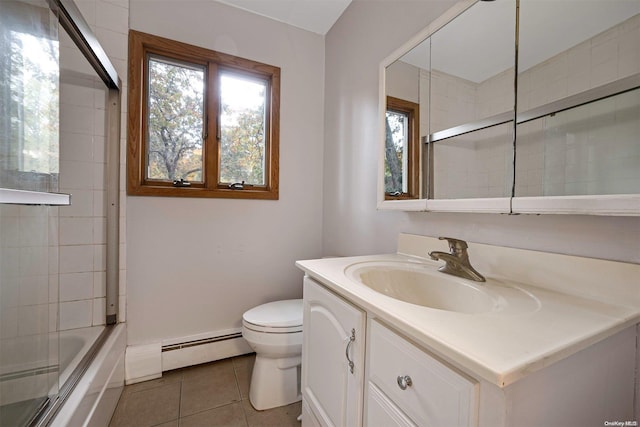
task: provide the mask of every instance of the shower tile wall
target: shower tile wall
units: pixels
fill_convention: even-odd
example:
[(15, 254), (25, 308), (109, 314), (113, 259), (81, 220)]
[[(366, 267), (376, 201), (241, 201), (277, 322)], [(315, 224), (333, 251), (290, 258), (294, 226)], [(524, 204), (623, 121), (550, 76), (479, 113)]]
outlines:
[[(59, 264), (60, 330), (105, 324), (106, 268), (106, 221), (105, 212), (106, 194), (105, 187), (106, 173), (105, 128), (107, 92), (103, 84), (65, 34), (61, 38), (61, 56), (60, 159), (60, 191), (72, 193), (72, 207), (60, 208), (59, 226), (60, 230)], [(121, 152), (125, 153), (126, 121), (126, 75), (128, 16), (128, 1), (92, 1), (78, 0), (77, 4), (83, 16), (102, 45), (122, 80)], [(125, 321), (126, 269), (125, 224), (125, 177), (124, 156), (121, 154), (120, 235), (120, 274), (119, 321)]]
[(106, 95), (104, 85), (66, 34), (60, 34), (61, 86), (60, 91), (60, 192), (72, 193), (72, 206), (59, 208), (59, 329), (65, 330), (104, 324), (105, 302), (105, 268), (106, 220), (104, 207), (105, 191), (105, 121)]

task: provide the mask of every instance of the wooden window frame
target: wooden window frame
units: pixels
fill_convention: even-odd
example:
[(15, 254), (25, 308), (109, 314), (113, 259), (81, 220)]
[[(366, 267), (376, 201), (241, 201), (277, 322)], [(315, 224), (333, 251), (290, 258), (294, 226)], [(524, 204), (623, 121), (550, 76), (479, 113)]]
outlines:
[[(279, 140), (280, 68), (270, 65), (136, 31), (130, 29), (129, 36), (128, 142), (127, 159), (127, 195), (144, 196), (192, 197), (277, 200), (279, 196)], [(205, 65), (206, 88), (204, 101), (206, 134), (203, 143), (203, 184), (184, 186), (175, 186), (171, 183), (147, 180), (145, 172), (146, 167), (147, 73), (147, 59), (150, 54), (182, 62)], [(267, 82), (266, 106), (265, 155), (265, 186), (244, 185), (243, 189), (234, 189), (219, 183), (219, 106), (220, 100), (217, 79), (219, 70), (230, 71), (242, 75), (256, 76)]]
[(395, 195), (385, 192), (385, 200), (392, 200), (415, 199), (420, 198), (420, 172), (419, 168), (420, 160), (420, 134), (419, 127), (420, 123), (419, 116), (420, 105), (413, 102), (391, 96), (387, 96), (386, 101), (386, 111), (390, 110), (407, 114), (409, 119), (408, 134), (408, 151), (407, 155), (408, 159), (407, 178), (408, 192), (399, 195)]

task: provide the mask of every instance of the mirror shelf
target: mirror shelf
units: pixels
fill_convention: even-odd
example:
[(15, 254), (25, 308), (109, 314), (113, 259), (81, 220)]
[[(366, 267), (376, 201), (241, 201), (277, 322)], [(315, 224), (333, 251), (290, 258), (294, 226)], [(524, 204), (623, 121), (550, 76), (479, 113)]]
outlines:
[(629, 195), (574, 196), (517, 197), (512, 198), (512, 205), (511, 209), (513, 214), (583, 214), (609, 216), (640, 216), (640, 195), (631, 194)]

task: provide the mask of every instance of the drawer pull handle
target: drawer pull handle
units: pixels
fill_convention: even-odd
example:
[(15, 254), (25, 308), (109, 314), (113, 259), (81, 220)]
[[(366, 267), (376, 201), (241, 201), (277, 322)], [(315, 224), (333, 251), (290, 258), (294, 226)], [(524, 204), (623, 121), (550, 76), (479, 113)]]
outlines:
[(399, 386), (401, 390), (406, 390), (408, 386), (409, 387), (412, 386), (412, 380), (410, 376), (406, 375), (404, 376), (398, 376), (397, 379), (398, 386)]
[(352, 344), (355, 340), (355, 329), (351, 329), (351, 335), (352, 336), (348, 337), (348, 341), (345, 352), (346, 360), (347, 358), (349, 368), (351, 373), (353, 374), (354, 372), (354, 363), (350, 358), (349, 354), (349, 350)]

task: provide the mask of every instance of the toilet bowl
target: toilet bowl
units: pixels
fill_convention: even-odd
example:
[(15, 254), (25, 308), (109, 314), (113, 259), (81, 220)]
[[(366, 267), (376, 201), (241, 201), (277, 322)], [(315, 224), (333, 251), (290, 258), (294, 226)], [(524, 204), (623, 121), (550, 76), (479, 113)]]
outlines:
[(301, 400), (300, 377), (302, 342), (302, 316), (303, 310), (302, 299), (270, 302), (249, 310), (243, 314), (242, 336), (256, 353), (256, 357), (250, 384), (249, 399), (254, 408), (258, 410), (263, 410), (290, 404)]

